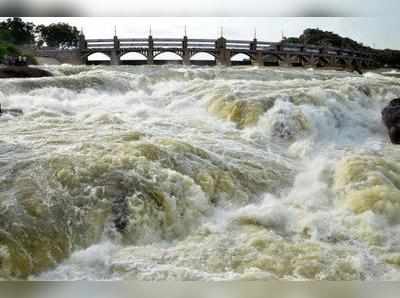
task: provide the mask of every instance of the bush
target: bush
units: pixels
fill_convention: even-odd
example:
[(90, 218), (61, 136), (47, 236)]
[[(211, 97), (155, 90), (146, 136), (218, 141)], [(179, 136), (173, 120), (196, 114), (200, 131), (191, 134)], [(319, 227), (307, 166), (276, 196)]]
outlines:
[(0, 41), (0, 60), (4, 60), (3, 59), (5, 55), (10, 55), (15, 56), (20, 55), (20, 53), (16, 47), (10, 44), (6, 43), (1, 43)]

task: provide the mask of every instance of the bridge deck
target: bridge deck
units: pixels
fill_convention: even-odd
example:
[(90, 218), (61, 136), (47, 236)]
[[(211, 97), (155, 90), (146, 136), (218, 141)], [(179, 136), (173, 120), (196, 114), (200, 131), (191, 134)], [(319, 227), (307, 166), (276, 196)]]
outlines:
[[(294, 63), (303, 65), (322, 66), (341, 66), (365, 68), (376, 66), (375, 57), (368, 52), (362, 52), (349, 49), (303, 44), (296, 44), (277, 42), (259, 41), (255, 39), (251, 40), (241, 40), (220, 38), (215, 40), (213, 39), (195, 39), (186, 37), (182, 38), (154, 38), (150, 36), (147, 38), (119, 38), (115, 35), (113, 39), (87, 39), (81, 34), (79, 45), (79, 54), (81, 63), (87, 63), (87, 57), (94, 53), (102, 53), (110, 57), (111, 64), (120, 64), (120, 58), (124, 55), (130, 52), (136, 52), (142, 54), (147, 60), (147, 64), (153, 64), (155, 57), (164, 52), (171, 52), (180, 56), (184, 64), (192, 63), (190, 58), (198, 53), (208, 53), (215, 57), (215, 61), (219, 64), (228, 65), (235, 64), (232, 57), (240, 53), (247, 55), (252, 62), (259, 65), (265, 65), (266, 59), (274, 60), (281, 65), (289, 65)], [(44, 50), (40, 53), (45, 56), (55, 56), (59, 55), (60, 50), (56, 49), (54, 51), (48, 50)]]

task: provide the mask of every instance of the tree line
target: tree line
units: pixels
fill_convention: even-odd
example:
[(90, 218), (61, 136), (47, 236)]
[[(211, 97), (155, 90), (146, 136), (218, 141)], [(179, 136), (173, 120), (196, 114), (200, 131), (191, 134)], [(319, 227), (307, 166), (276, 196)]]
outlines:
[(318, 29), (307, 29), (298, 37), (292, 37), (286, 38), (281, 42), (288, 43), (308, 44), (312, 45), (329, 46), (333, 47), (351, 49), (357, 51), (368, 52), (375, 55), (381, 64), (393, 67), (400, 67), (400, 51), (398, 50), (387, 49), (381, 50), (376, 49), (366, 46), (363, 44), (346, 37), (343, 37), (335, 33), (329, 31), (325, 31)]
[(20, 18), (15, 17), (13, 18), (9, 18), (4, 21), (0, 22), (0, 44), (23, 45), (34, 45), (40, 47), (46, 44), (48, 47), (77, 47), (80, 33), (77, 28), (66, 23), (55, 23), (48, 25), (36, 25), (30, 22), (25, 22)]

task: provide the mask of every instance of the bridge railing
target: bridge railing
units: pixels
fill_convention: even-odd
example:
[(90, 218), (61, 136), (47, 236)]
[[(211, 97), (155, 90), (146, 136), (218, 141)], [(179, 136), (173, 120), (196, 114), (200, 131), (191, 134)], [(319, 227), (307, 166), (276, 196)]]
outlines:
[(154, 38), (153, 41), (153, 46), (156, 48), (162, 48), (160, 47), (169, 48), (182, 48), (182, 44), (183, 40), (182, 39), (174, 38)]
[(90, 49), (91, 48), (113, 48), (114, 46), (114, 44), (113, 39), (89, 39), (91, 40), (86, 40), (86, 47)]
[(276, 50), (276, 46), (280, 44), (277, 42), (258, 41), (257, 41), (256, 50), (259, 50), (267, 52), (274, 51)]
[(252, 41), (240, 40), (226, 40), (226, 48), (231, 49), (250, 49), (250, 48)]
[(214, 49), (215, 47), (215, 40), (211, 39), (188, 39), (188, 48), (192, 48), (209, 49)]
[(123, 49), (126, 48), (140, 48), (147, 47), (148, 45), (148, 39), (146, 38), (121, 38), (117, 40), (119, 41), (119, 47)]

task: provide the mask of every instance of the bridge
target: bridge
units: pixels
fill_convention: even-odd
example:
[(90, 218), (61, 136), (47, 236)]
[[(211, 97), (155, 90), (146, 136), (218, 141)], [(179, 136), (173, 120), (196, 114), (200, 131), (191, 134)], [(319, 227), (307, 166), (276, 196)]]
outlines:
[[(201, 62), (205, 64), (214, 64), (228, 66), (238, 64), (251, 64), (261, 66), (273, 65), (280, 66), (327, 67), (350, 69), (364, 69), (377, 67), (378, 63), (372, 53), (356, 51), (350, 49), (281, 42), (273, 42), (259, 41), (255, 38), (251, 40), (232, 40), (221, 37), (217, 39), (193, 39), (186, 36), (182, 38), (153, 38), (152, 34), (145, 38), (119, 38), (115, 35), (112, 39), (86, 39), (82, 33), (79, 38), (79, 48), (74, 50), (42, 49), (37, 51), (37, 55), (43, 57), (51, 57), (68, 63), (79, 64), (90, 64), (88, 57), (96, 53), (101, 53), (109, 57), (110, 65), (133, 64), (162, 64), (171, 62), (155, 59), (163, 53), (172, 53), (179, 56), (177, 62), (185, 65), (198, 64), (192, 57), (199, 53), (206, 53), (212, 56), (212, 60)], [(137, 53), (143, 56), (143, 60), (126, 60), (120, 58), (129, 53)], [(239, 54), (247, 55), (248, 59), (241, 61), (235, 61), (234, 57)]]

